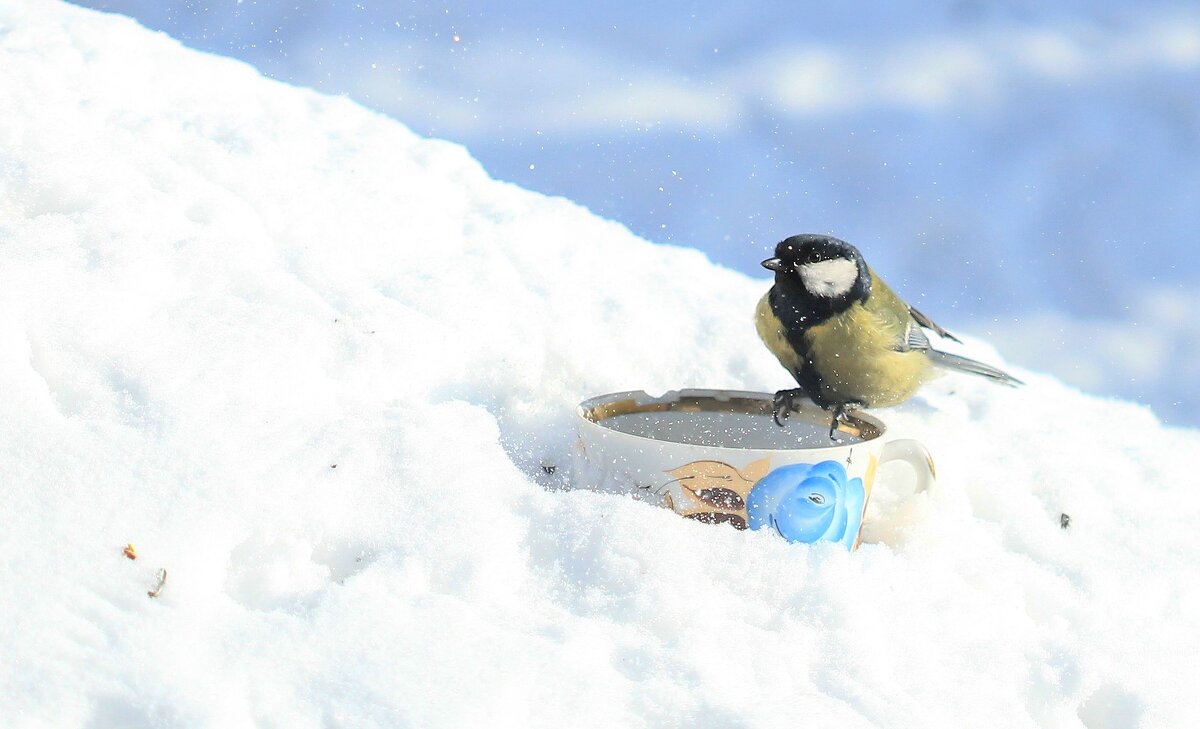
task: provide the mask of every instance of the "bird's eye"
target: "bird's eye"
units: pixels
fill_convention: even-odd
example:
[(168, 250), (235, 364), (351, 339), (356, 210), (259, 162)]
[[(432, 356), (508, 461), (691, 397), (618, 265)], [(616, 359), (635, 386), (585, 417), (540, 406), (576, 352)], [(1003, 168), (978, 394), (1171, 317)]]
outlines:
[(815, 504), (819, 505), (823, 505), (825, 502), (825, 498), (822, 494), (816, 493), (811, 493), (808, 497), (809, 500)]

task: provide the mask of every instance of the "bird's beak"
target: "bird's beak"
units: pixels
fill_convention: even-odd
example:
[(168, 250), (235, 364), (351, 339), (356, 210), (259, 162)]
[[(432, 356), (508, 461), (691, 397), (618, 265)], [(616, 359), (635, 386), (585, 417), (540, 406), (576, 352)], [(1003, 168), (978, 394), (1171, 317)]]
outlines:
[(783, 262), (778, 258), (770, 258), (761, 262), (761, 265), (765, 268), (774, 271), (779, 271), (783, 266)]

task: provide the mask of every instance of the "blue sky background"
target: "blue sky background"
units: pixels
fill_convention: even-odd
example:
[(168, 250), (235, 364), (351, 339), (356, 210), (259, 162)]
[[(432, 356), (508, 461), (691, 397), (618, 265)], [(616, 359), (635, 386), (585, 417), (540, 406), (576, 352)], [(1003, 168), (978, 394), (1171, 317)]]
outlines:
[(901, 293), (941, 322), (990, 339), (1012, 361), (1052, 372), (1087, 389), (1147, 401), (1169, 422), (1200, 425), (1200, 328), (1192, 317), (1200, 299), (1200, 9), (1193, 3), (1037, 2), (816, 3), (610, 3), (590, 8), (540, 3), (192, 2), (101, 0), (77, 4), (131, 16), (196, 48), (242, 59), (274, 78), (353, 98), (398, 119), (420, 133), (462, 142), (493, 176), (539, 191), (566, 196), (654, 241), (697, 247), (722, 264), (765, 278), (757, 263), (778, 239), (797, 232), (828, 232), (854, 242)]

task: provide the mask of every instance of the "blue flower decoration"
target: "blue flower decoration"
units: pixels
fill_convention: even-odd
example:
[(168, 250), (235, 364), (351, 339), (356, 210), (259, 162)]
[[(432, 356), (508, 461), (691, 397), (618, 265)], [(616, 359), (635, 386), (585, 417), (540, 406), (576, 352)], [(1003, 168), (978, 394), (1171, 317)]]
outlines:
[(837, 461), (826, 461), (815, 464), (795, 464), (780, 467), (770, 472), (753, 486), (746, 501), (749, 529), (772, 528), (790, 542), (837, 541), (852, 549), (859, 532), (865, 500), (865, 492), (861, 478), (849, 479), (843, 465)]

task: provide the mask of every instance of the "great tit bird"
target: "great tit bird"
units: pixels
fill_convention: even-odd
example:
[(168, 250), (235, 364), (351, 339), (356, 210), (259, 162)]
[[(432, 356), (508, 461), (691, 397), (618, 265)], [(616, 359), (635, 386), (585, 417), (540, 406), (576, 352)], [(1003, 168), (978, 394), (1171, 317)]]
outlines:
[(852, 245), (835, 237), (803, 233), (778, 242), (774, 256), (761, 263), (774, 273), (774, 284), (756, 306), (756, 328), (761, 339), (800, 387), (775, 393), (773, 415), (779, 426), (796, 407), (796, 399), (804, 395), (824, 409), (832, 411), (831, 437), (848, 411), (859, 408), (892, 406), (904, 401), (937, 372), (934, 366), (984, 376), (995, 382), (1012, 386), (1024, 383), (991, 365), (934, 349), (924, 331), (928, 329), (945, 338), (960, 341), (929, 318), (903, 301), (869, 268), (860, 252)]

